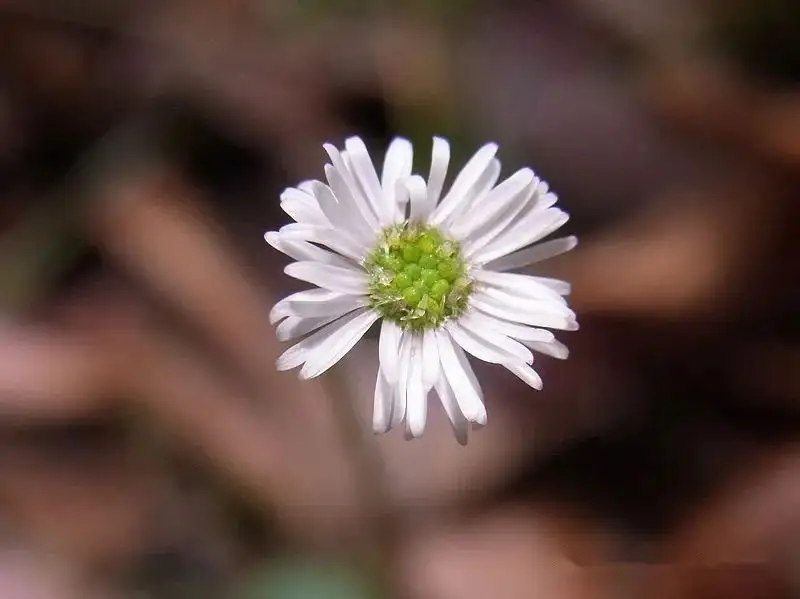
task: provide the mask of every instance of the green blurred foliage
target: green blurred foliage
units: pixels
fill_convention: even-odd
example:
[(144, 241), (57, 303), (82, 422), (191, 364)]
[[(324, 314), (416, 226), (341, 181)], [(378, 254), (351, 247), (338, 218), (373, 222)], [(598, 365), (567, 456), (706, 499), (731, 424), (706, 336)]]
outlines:
[(344, 564), (304, 559), (285, 559), (270, 562), (251, 577), (235, 595), (235, 599), (379, 599), (384, 596), (373, 583), (358, 571)]
[(435, 18), (446, 18), (462, 14), (471, 8), (472, 0), (408, 0), (402, 4), (389, 0), (297, 0), (292, 3), (290, 13), (293, 21), (297, 22), (318, 20), (332, 17), (341, 18), (352, 18), (384, 13), (388, 11), (400, 11), (420, 17)]

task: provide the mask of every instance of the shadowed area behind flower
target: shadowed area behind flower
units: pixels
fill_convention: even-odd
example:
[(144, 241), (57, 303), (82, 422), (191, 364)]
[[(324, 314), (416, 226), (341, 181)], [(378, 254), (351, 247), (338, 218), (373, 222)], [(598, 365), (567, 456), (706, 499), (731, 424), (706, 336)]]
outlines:
[[(797, 19), (791, 0), (716, 2), (601, 0), (407, 3), (215, 2), (6, 3), (0, 10), (0, 295), (0, 593), (3, 599), (231, 598), (456, 598), (793, 597), (800, 586), (800, 373), (796, 189), (800, 170)], [(327, 375), (306, 382), (273, 366), (283, 350), (267, 317), (275, 301), (307, 286), (282, 275), (287, 259), (264, 243), (262, 235), (290, 221), (278, 206), (284, 187), (323, 176), (324, 142), (361, 135), (377, 162), (394, 135), (414, 142), (416, 172), (426, 172), (433, 134), (449, 138), (457, 166), (489, 139), (502, 147), (503, 174), (528, 165), (551, 184), (582, 243), (575, 250), (539, 265), (535, 274), (569, 281), (582, 330), (562, 335), (571, 355), (566, 362), (536, 356), (545, 389), (535, 392), (501, 369), (474, 363), (486, 396), (488, 423), (460, 447), (440, 406), (432, 400), (425, 436), (408, 443), (399, 430), (377, 438), (370, 433), (378, 347), (375, 330)]]

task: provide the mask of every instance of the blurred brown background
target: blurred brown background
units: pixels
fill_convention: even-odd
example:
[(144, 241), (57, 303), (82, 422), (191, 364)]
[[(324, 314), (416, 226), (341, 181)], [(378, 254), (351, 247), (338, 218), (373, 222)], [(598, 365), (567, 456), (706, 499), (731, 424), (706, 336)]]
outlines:
[[(404, 2), (341, 0), (3, 1), (0, 5), (0, 506), (0, 599), (273, 599), (760, 598), (800, 597), (800, 287), (798, 181), (800, 168), (800, 9), (795, 0), (417, 0)], [(375, 338), (364, 341), (331, 375), (304, 384), (272, 367), (281, 350), (266, 319), (271, 304), (294, 287), (281, 273), (284, 259), (263, 242), (262, 233), (287, 221), (277, 207), (282, 188), (322, 174), (323, 144), (353, 134), (363, 135), (377, 159), (394, 134), (414, 140), (417, 165), (426, 168), (432, 134), (451, 138), (456, 165), (487, 140), (500, 142), (504, 171), (530, 164), (559, 194), (581, 246), (546, 265), (547, 273), (571, 280), (582, 329), (562, 337), (573, 351), (566, 363), (540, 359), (545, 391), (535, 393), (493, 367), (478, 366), (488, 399), (489, 425), (460, 448), (435, 404), (424, 439), (408, 444), (399, 433), (376, 438), (368, 431), (376, 363)]]

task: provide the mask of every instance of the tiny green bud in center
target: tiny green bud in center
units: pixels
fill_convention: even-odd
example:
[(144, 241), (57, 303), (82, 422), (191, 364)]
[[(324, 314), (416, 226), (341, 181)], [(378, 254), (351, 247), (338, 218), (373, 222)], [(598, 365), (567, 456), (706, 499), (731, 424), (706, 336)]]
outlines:
[(467, 266), (462, 256), (458, 242), (445, 238), (438, 229), (424, 224), (407, 222), (399, 225), (392, 225), (383, 231), (375, 248), (365, 260), (364, 267), (370, 276), (369, 293), (369, 304), (385, 318), (395, 322), (405, 330), (420, 332), (438, 328), (448, 319), (458, 317), (466, 311), (473, 284), (467, 274)]

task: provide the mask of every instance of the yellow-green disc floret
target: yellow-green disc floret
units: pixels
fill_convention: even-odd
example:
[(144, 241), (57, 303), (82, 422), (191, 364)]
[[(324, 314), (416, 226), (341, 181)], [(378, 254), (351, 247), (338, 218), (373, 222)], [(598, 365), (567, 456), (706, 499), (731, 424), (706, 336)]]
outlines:
[(369, 290), (369, 304), (385, 318), (395, 322), (403, 329), (418, 332), (439, 328), (448, 319), (458, 317), (466, 311), (473, 285), (468, 276), (466, 265), (462, 257), (459, 243), (445, 238), (437, 228), (417, 223), (405, 223), (389, 227), (383, 232), (376, 247), (368, 256), (363, 265), (370, 277)]

